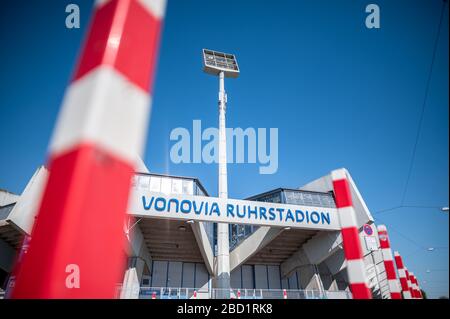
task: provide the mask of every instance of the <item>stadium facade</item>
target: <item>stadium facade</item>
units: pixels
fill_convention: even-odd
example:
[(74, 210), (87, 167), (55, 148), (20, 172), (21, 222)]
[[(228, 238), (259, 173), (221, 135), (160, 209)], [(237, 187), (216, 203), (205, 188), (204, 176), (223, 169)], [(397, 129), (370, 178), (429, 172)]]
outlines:
[[(340, 230), (301, 229), (286, 227), (275, 227), (247, 224), (229, 224), (229, 238), (230, 288), (227, 296), (234, 298), (351, 298)], [(130, 244), (124, 254), (129, 261), (122, 282), (117, 283), (117, 298), (215, 298), (221, 294), (216, 282), (217, 266), (217, 223), (193, 220), (149, 217), (134, 214), (130, 210), (128, 220), (123, 227)], [(20, 196), (4, 191), (0, 192), (0, 267), (3, 292), (14, 284), (13, 265), (23, 246), (24, 236), (30, 235), (40, 198), (48, 173), (46, 167), (39, 167)], [(370, 212), (350, 174), (348, 173), (369, 285), (374, 298), (389, 298), (389, 288), (376, 227)], [(246, 200), (268, 203), (281, 203), (311, 207), (335, 208), (332, 182), (329, 174), (296, 189), (278, 188), (251, 197)], [(139, 160), (138, 171), (133, 178), (132, 189), (136, 191), (187, 196), (210, 196), (197, 178), (162, 175), (149, 172), (143, 162)]]

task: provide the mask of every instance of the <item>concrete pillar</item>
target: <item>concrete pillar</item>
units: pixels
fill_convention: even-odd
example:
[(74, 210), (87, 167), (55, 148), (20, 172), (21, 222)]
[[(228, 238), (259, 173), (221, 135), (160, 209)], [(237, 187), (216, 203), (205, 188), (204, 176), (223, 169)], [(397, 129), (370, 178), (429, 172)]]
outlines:
[(325, 291), (334, 291), (338, 290), (335, 278), (334, 278), (332, 273), (328, 267), (326, 262), (324, 262), (317, 266), (319, 272), (320, 280)]
[(308, 290), (312, 290), (323, 291), (323, 289), (320, 276), (318, 271), (316, 265), (310, 264), (306, 264), (308, 265), (303, 265), (298, 268), (298, 272), (299, 276), (298, 275), (300, 289)]
[(128, 258), (128, 266), (125, 272), (123, 283), (120, 295), (120, 299), (138, 299), (140, 291), (140, 286), (145, 265), (145, 261), (138, 257), (134, 256)]

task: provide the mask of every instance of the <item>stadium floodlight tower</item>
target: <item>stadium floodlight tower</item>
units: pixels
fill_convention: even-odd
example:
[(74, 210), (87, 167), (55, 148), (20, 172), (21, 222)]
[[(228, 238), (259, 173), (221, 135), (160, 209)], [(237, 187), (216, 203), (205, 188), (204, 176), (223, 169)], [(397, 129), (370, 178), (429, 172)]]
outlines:
[[(226, 133), (225, 117), (226, 109), (227, 97), (224, 86), (224, 78), (227, 77), (237, 78), (239, 74), (239, 68), (235, 56), (231, 54), (205, 49), (203, 49), (203, 69), (206, 73), (219, 76), (219, 94), (218, 98), (219, 106), (219, 167), (218, 186), (219, 198), (228, 198), (227, 183), (227, 176)], [(228, 224), (222, 223), (218, 223), (217, 228), (217, 260), (216, 287), (219, 288), (217, 297), (223, 299), (228, 299), (230, 291), (230, 273), (229, 250), (229, 231)]]

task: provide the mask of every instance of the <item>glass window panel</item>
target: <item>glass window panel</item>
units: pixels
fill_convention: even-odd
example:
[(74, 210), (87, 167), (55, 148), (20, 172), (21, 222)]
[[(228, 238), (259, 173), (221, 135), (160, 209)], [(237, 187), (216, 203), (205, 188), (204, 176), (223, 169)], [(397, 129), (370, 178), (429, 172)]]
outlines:
[(203, 191), (198, 185), (197, 183), (194, 183), (194, 194), (197, 195), (202, 196), (206, 196), (206, 195)]
[(172, 182), (172, 193), (175, 194), (181, 194), (182, 192), (182, 180), (180, 179), (173, 179)]
[(139, 187), (145, 189), (149, 189), (150, 181), (150, 176), (140, 176), (139, 179)]
[(169, 178), (162, 178), (161, 183), (161, 192), (165, 194), (170, 194), (171, 192), (171, 179)]
[(183, 194), (192, 195), (193, 195), (193, 181), (191, 180), (184, 180), (182, 181), (183, 189)]
[(153, 176), (152, 175), (150, 182), (150, 191), (157, 192), (161, 192), (161, 177)]

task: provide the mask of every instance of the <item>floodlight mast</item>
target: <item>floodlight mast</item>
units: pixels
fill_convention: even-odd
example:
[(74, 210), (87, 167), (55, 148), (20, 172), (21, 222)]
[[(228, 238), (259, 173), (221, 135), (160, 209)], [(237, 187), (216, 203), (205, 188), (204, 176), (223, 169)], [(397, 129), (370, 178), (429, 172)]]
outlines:
[[(230, 271), (229, 248), (229, 226), (225, 223), (217, 223), (217, 242), (218, 246), (217, 255), (217, 286), (219, 289), (219, 293), (218, 297), (222, 299), (229, 299), (230, 281)], [(227, 168), (226, 139), (226, 126), (225, 122), (226, 102), (226, 95), (224, 87), (224, 73), (223, 71), (219, 73), (219, 171), (218, 186), (219, 198), (228, 198), (227, 183)]]
[[(219, 155), (219, 167), (218, 186), (219, 198), (228, 198), (227, 183), (227, 158), (226, 123), (225, 119), (227, 98), (224, 85), (224, 80), (225, 76), (230, 77), (237, 77), (239, 73), (239, 69), (234, 55), (203, 49), (203, 66), (206, 73), (219, 76)], [(230, 296), (230, 271), (229, 248), (229, 226), (225, 223), (217, 223), (217, 263), (216, 286), (219, 288), (217, 297), (223, 299), (228, 299)]]

